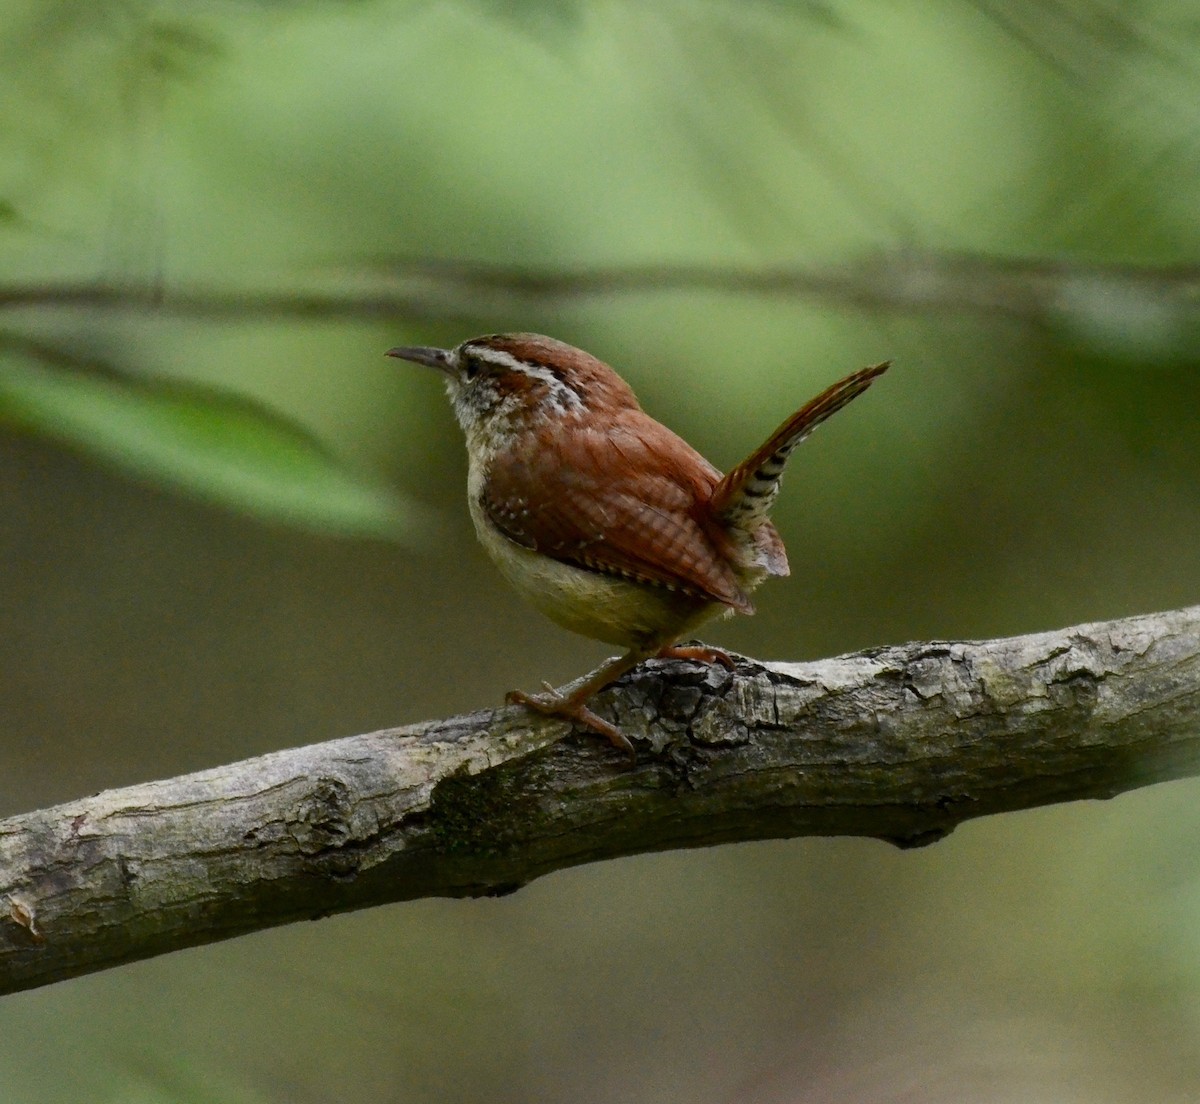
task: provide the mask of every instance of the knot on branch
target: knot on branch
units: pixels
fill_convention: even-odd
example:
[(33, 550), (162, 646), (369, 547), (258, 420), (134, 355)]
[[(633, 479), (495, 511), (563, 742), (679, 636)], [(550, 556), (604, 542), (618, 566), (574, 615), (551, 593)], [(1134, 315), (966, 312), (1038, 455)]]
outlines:
[(310, 790), (297, 803), (294, 819), (289, 820), (289, 830), (302, 854), (313, 856), (343, 847), (352, 836), (350, 821), (352, 802), (349, 787), (341, 779), (333, 777), (319, 777), (313, 780)]

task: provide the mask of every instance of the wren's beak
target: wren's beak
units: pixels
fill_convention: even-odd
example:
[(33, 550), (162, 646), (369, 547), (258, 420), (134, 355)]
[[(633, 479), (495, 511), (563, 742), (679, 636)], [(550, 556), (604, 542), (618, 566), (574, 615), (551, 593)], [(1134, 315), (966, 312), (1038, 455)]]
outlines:
[(451, 357), (451, 351), (430, 347), (396, 347), (387, 351), (385, 355), (431, 367), (446, 373), (452, 372)]

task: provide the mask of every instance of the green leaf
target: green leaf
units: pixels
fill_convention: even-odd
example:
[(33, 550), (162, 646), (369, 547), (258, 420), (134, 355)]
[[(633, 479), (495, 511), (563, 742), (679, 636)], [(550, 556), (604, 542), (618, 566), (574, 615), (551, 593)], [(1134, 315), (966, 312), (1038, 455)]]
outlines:
[[(425, 544), (436, 523), (424, 508), (348, 469), (304, 430), (249, 400), (202, 386), (123, 377), (41, 364), (9, 355), (0, 365), (0, 424), (6, 423), (65, 442), (138, 476), (262, 518), (325, 533), (397, 540), (411, 544)], [(60, 365), (69, 358), (46, 350)]]

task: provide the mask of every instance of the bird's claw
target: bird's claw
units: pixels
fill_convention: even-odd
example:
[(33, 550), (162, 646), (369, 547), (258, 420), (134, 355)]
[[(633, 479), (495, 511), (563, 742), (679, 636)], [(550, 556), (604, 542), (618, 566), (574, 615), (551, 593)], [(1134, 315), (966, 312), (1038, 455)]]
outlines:
[(699, 644), (697, 645), (671, 645), (660, 650), (657, 654), (657, 658), (689, 660), (709, 664), (718, 664), (731, 671), (735, 670), (735, 662), (729, 654), (720, 648)]
[(507, 704), (519, 704), (545, 716), (558, 717), (578, 724), (605, 737), (616, 747), (626, 753), (632, 764), (636, 764), (636, 752), (631, 742), (616, 726), (600, 717), (581, 703), (558, 693), (548, 683), (544, 683), (547, 694), (533, 694), (519, 690), (510, 690), (505, 697)]

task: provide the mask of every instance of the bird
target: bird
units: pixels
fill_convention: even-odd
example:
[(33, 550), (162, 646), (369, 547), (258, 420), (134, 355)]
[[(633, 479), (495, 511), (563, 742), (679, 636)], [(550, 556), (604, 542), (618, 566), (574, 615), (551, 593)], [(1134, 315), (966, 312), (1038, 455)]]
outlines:
[(439, 371), (466, 442), (468, 507), (479, 542), (506, 580), (535, 607), (563, 628), (624, 649), (575, 688), (557, 690), (543, 682), (544, 693), (509, 691), (507, 701), (581, 725), (601, 735), (636, 762), (634, 747), (622, 731), (587, 707), (593, 695), (650, 657), (686, 659), (733, 668), (732, 658), (720, 648), (679, 642), (712, 618), (754, 614), (751, 593), (768, 577), (790, 574), (783, 541), (769, 517), (789, 455), (818, 425), (864, 392), (891, 364), (886, 361), (848, 374), (801, 407), (744, 460), (725, 475), (674, 432), (644, 412), (627, 382), (609, 365), (581, 349), (538, 333), (504, 333), (473, 337), (449, 349), (423, 346), (394, 347), (385, 354)]

